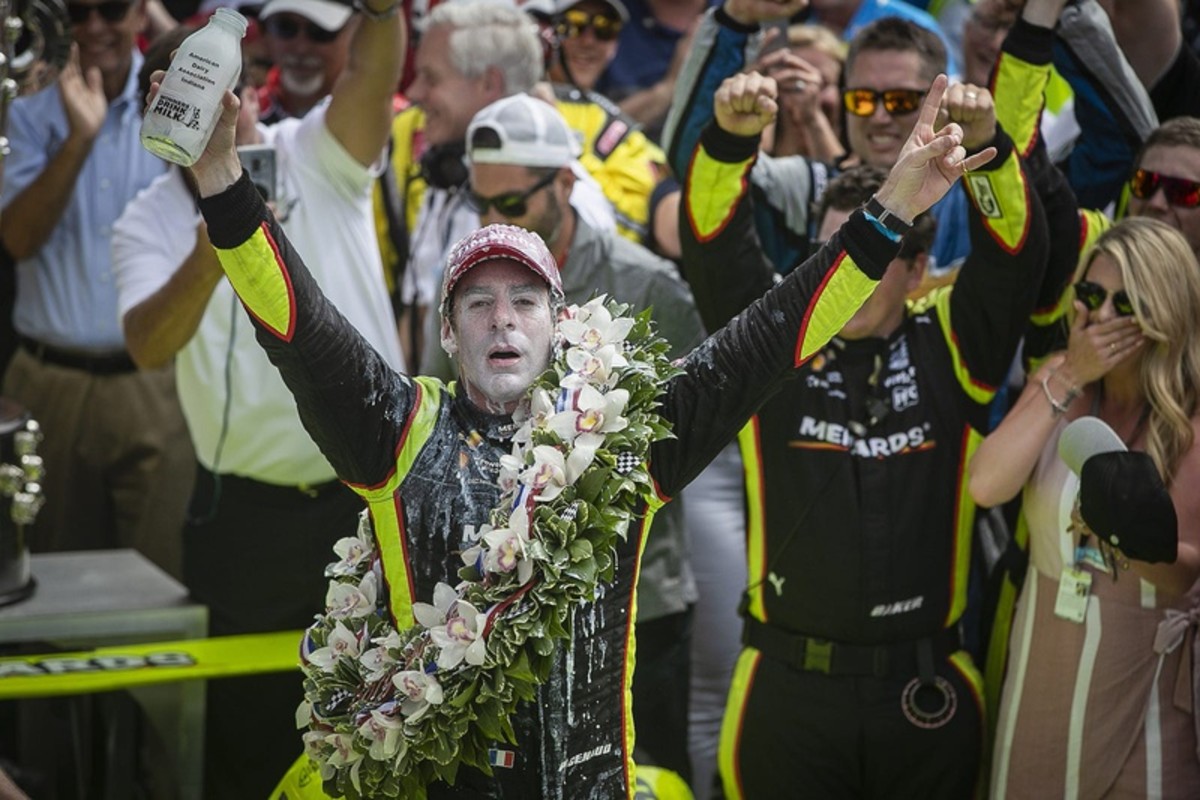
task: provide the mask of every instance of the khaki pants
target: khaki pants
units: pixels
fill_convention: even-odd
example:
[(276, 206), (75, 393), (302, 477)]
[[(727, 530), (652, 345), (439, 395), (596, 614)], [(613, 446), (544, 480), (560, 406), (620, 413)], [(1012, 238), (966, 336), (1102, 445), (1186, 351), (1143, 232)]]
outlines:
[(176, 394), (173, 365), (159, 370), (100, 375), (41, 362), (21, 347), (17, 349), (4, 377), (3, 394), (25, 407), (40, 424), (45, 437), (39, 448), (47, 470), (43, 485), (46, 501), (28, 538), (31, 551), (41, 552), (120, 548), (135, 548), (176, 578), (181, 577), (181, 530), (194, 479), (194, 452)]

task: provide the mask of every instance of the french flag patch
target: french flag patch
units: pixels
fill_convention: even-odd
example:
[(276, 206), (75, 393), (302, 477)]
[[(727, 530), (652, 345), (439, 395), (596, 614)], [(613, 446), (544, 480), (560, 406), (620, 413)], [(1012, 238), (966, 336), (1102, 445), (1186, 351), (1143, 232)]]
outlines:
[(514, 766), (516, 753), (512, 751), (493, 748), (488, 751), (489, 764), (494, 767), (511, 768)]

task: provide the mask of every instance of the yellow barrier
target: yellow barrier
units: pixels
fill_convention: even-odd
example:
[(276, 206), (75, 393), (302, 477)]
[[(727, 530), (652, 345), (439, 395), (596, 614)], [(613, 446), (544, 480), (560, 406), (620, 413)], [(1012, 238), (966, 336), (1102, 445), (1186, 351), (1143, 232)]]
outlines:
[(0, 699), (15, 699), (101, 692), (164, 683), (286, 671), (299, 668), (298, 650), (303, 631), (280, 632), (103, 647), (86, 651), (0, 658)]
[[(330, 796), (324, 792), (319, 772), (315, 764), (302, 755), (287, 772), (270, 796), (268, 800), (329, 800)], [(694, 800), (690, 789), (678, 774), (665, 769), (649, 766), (636, 766), (636, 789), (635, 800)]]

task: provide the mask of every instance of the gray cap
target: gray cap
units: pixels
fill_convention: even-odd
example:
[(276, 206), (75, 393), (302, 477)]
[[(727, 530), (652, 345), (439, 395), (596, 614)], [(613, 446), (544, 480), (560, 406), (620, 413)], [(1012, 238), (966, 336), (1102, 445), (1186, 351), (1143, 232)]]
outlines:
[(469, 159), (474, 163), (558, 168), (570, 165), (578, 158), (581, 148), (575, 134), (553, 105), (525, 94), (517, 94), (494, 102), (478, 112), (469, 125), (466, 138)]

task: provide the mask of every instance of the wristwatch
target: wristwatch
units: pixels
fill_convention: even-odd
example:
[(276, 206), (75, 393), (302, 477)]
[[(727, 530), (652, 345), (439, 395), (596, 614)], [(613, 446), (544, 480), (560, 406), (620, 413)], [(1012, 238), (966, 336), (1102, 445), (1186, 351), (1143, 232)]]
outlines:
[(885, 228), (898, 236), (902, 237), (912, 229), (912, 223), (907, 222), (883, 206), (873, 194), (865, 205), (864, 211)]

